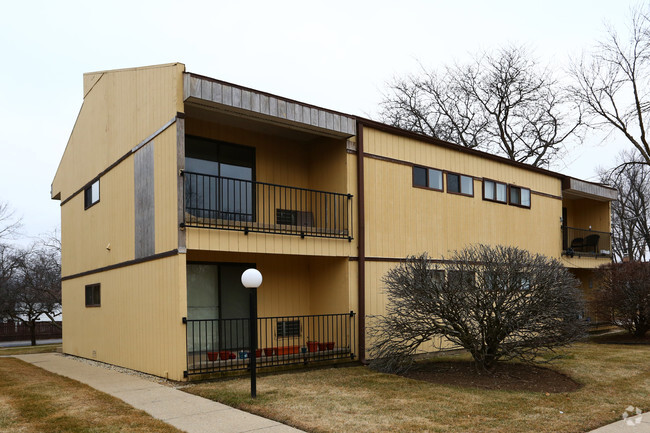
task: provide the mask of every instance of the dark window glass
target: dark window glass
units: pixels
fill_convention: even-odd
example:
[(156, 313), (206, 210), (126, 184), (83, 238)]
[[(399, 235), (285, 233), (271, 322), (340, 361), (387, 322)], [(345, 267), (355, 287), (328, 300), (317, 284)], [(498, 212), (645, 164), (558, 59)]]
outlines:
[(99, 201), (100, 192), (99, 189), (99, 180), (97, 180), (84, 190), (84, 208), (87, 209)]
[(530, 190), (526, 188), (517, 187), (513, 186), (510, 186), (510, 204), (530, 208), (531, 206), (531, 197)]
[(294, 321), (283, 321), (277, 323), (277, 337), (300, 337), (300, 322), (297, 320)]
[(253, 221), (253, 213), (254, 193), (253, 188), (255, 155), (254, 148), (191, 136), (186, 136), (185, 168), (187, 172), (185, 185), (186, 207), (192, 215), (202, 218), (210, 218), (243, 221)]
[(85, 285), (85, 307), (97, 307), (101, 305), (101, 293), (100, 284)]
[(460, 193), (460, 176), (456, 174), (447, 173), (447, 191), (449, 192), (456, 193)]
[(427, 169), (426, 169), (422, 167), (413, 167), (413, 185), (415, 186), (419, 186), (426, 187), (427, 185)]

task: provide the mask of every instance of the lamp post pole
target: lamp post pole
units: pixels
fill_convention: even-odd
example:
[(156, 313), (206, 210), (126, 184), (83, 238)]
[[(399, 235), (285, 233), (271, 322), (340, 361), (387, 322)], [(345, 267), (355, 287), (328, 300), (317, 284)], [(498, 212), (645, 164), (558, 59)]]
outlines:
[(257, 338), (257, 288), (254, 287), (249, 289), (250, 316), (249, 333), (250, 346), (249, 357), (249, 366), (251, 370), (251, 398), (256, 398), (256, 360)]
[(250, 345), (249, 352), (249, 367), (251, 371), (251, 398), (256, 398), (256, 361), (257, 339), (257, 288), (262, 284), (262, 275), (257, 269), (251, 268), (243, 272), (241, 279), (242, 284), (249, 289), (249, 341)]

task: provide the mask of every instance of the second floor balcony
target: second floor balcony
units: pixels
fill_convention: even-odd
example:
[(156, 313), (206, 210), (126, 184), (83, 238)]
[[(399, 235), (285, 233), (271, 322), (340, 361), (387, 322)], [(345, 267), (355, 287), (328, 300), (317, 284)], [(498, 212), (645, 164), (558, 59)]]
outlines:
[(563, 254), (567, 255), (611, 257), (611, 233), (586, 229), (563, 226), (562, 228), (563, 244)]
[(185, 171), (182, 173), (184, 181), (184, 211), (183, 226), (227, 230), (276, 234), (330, 238), (352, 240), (352, 195), (340, 193), (315, 190)]

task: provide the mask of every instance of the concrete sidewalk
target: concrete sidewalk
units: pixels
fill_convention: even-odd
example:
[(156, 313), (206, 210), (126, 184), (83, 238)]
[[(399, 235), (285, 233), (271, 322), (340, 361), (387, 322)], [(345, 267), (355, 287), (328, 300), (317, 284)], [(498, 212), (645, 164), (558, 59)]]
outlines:
[(232, 408), (228, 406), (132, 375), (96, 366), (55, 353), (16, 355), (17, 358), (54, 373), (76, 380), (122, 400), (136, 408), (145, 411), (152, 416), (188, 433), (242, 433), (246, 432), (265, 433), (298, 433), (302, 431), (283, 424)]
[[(638, 415), (630, 416), (627, 418), (599, 428), (588, 433), (650, 433), (650, 412)], [(633, 415), (632, 410), (630, 415)]]

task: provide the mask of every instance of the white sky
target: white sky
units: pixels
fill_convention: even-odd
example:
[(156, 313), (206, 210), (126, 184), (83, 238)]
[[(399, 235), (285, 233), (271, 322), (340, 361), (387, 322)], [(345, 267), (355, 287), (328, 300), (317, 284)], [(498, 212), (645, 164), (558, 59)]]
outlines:
[[(82, 76), (83, 72), (174, 62), (186, 63), (186, 70), (351, 114), (374, 117), (386, 83), (394, 76), (418, 71), (418, 61), (429, 68), (465, 60), (469, 53), (513, 43), (527, 45), (543, 61), (559, 69), (604, 35), (606, 22), (624, 33), (631, 0), (462, 1), (416, 0), (386, 1), (281, 1), (137, 1), (35, 1), (5, 1), (1, 7), (0, 52), (0, 201), (7, 201), (23, 219), (25, 236), (38, 236), (60, 226), (60, 203), (49, 199), (50, 185), (82, 102)], [(584, 179), (595, 180), (597, 166), (611, 167), (619, 150), (629, 146), (617, 135), (604, 144), (600, 137), (593, 136), (552, 169)]]

